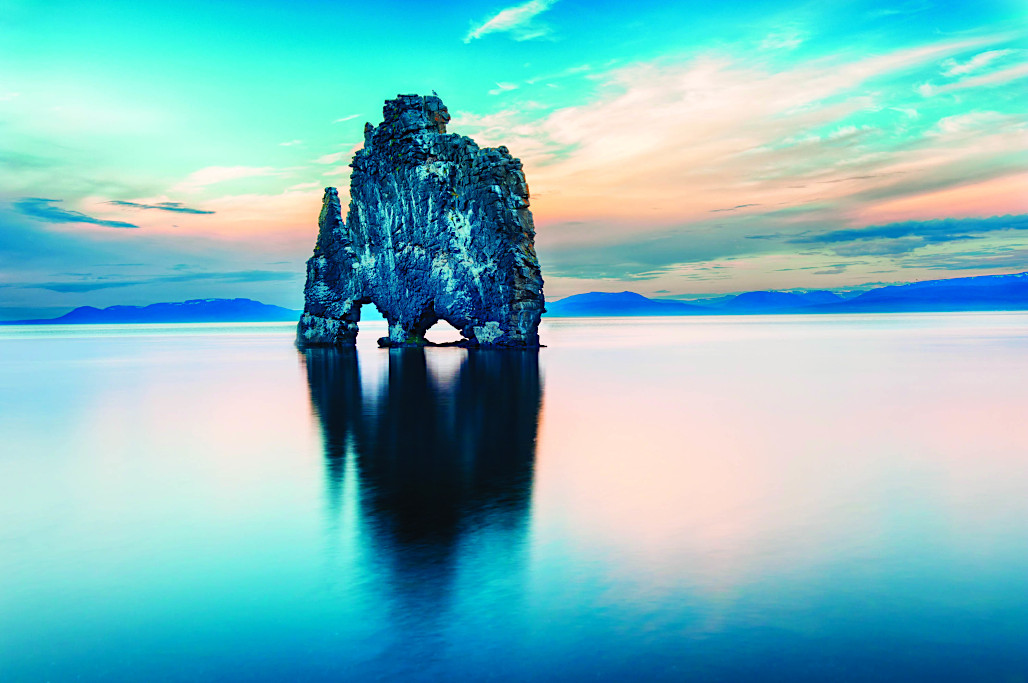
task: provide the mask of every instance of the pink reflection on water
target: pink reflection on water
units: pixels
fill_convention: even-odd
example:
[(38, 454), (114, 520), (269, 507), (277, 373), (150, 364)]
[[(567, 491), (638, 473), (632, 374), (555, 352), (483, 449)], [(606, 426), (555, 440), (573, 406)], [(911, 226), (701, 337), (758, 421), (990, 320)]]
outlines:
[(1028, 486), (1028, 430), (1020, 417), (1028, 412), (1028, 315), (856, 316), (697, 319), (550, 321), (545, 358), (546, 396), (536, 471), (536, 519), (551, 520), (537, 531), (540, 562), (545, 560), (547, 542), (567, 542), (617, 571), (641, 574), (638, 590), (650, 596), (691, 583), (713, 596), (739, 590), (758, 577), (815, 574), (848, 559), (875, 566), (898, 534), (938, 531), (940, 538), (959, 544), (982, 518), (1028, 519), (1028, 503), (1016, 492)]

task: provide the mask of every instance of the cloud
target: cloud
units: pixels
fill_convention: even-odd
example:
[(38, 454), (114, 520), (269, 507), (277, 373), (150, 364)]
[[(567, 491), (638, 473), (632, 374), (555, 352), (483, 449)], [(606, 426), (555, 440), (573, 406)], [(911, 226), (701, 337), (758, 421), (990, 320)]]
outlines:
[(710, 209), (709, 211), (713, 213), (720, 212), (730, 212), (749, 207), (760, 206), (760, 204), (754, 204), (740, 204), (733, 207), (726, 208)]
[[(944, 58), (999, 41), (996, 37), (942, 41), (867, 57), (852, 52), (780, 65), (740, 58), (734, 52), (708, 53), (677, 60), (668, 58), (594, 71), (595, 95), (577, 105), (547, 110), (509, 109), (483, 115), (457, 114), (451, 127), (485, 145), (506, 145), (524, 163), (532, 190), (532, 207), (540, 225), (581, 220), (630, 222), (640, 232), (705, 220), (713, 212), (745, 204), (759, 204), (771, 211), (820, 209), (827, 213), (856, 212), (869, 204), (856, 196), (861, 192), (895, 186), (902, 196), (923, 192), (919, 183), (966, 184), (967, 161), (988, 167), (991, 156), (1011, 155), (1025, 144), (1015, 128), (984, 127), (958, 135), (926, 136), (933, 122), (925, 114), (914, 123), (892, 107), (909, 108), (914, 77)], [(1012, 212), (1005, 203), (996, 212)]]
[(1028, 248), (1020, 247), (1001, 247), (954, 254), (919, 254), (908, 257), (898, 266), (907, 269), (915, 268), (919, 269), (951, 271), (968, 270), (996, 270), (996, 269), (1024, 271), (1028, 268)]
[(141, 209), (158, 210), (177, 213), (198, 214), (214, 214), (214, 211), (204, 210), (187, 207), (179, 202), (162, 202), (151, 204), (117, 200), (112, 200), (106, 203), (113, 205)]
[(55, 168), (60, 165), (60, 162), (51, 157), (43, 156), (6, 150), (0, 150), (0, 167), (5, 167), (13, 171), (19, 172), (24, 171), (41, 171)]
[(81, 223), (98, 225), (104, 227), (137, 229), (138, 225), (122, 221), (96, 218), (77, 211), (67, 210), (54, 205), (62, 200), (39, 198), (25, 198), (14, 203), (14, 208), (24, 215), (41, 221), (53, 223)]
[(279, 143), (279, 146), (287, 147), (292, 146), (301, 145), (303, 141), (298, 139), (293, 140)]
[[(0, 272), (9, 287), (0, 290), (0, 306), (24, 309), (55, 307), (66, 310), (81, 305), (149, 304), (154, 302), (216, 297), (226, 298), (245, 297), (294, 308), (302, 306), (303, 263), (309, 255), (320, 201), (320, 191), (301, 207), (300, 220), (271, 202), (249, 197), (244, 204), (248, 212), (235, 217), (228, 206), (216, 205), (217, 217), (140, 210), (140, 230), (109, 230), (105, 229), (55, 230), (47, 224), (22, 214), (11, 204), (0, 203)], [(169, 229), (167, 218), (175, 215), (198, 224), (211, 223), (211, 227), (187, 232)], [(105, 198), (76, 205), (86, 214), (104, 217), (103, 208), (111, 209)], [(28, 314), (24, 311), (0, 314), (0, 318), (20, 319), (53, 316)], [(269, 261), (289, 260), (289, 265), (268, 265)], [(293, 228), (299, 233), (296, 240), (288, 236)], [(289, 194), (291, 204), (301, 195)], [(49, 290), (32, 286), (44, 282)], [(153, 230), (147, 219), (157, 221)], [(261, 233), (249, 231), (255, 225)]]
[(310, 190), (323, 187), (322, 183), (311, 181), (313, 182), (299, 183), (286, 188), (285, 192), (294, 192)]
[(583, 64), (576, 66), (567, 68), (555, 73), (535, 76), (526, 80), (526, 84), (530, 84), (544, 83), (551, 87), (559, 87), (551, 81), (566, 79), (572, 77), (583, 75), (588, 76), (587, 74), (593, 70), (593, 66), (589, 64)]
[(510, 83), (497, 82), (495, 88), (488, 91), (488, 95), (498, 95), (505, 92), (517, 89), (518, 85)]
[[(1023, 168), (1024, 143), (1018, 144), (1018, 135), (1023, 136), (1024, 130), (1015, 129), (1013, 133), (1005, 135), (979, 136), (978, 141), (984, 149), (974, 149), (974, 136), (965, 136), (974, 153), (959, 159), (960, 163), (938, 164), (931, 168), (921, 159), (915, 160), (922, 168), (910, 163), (909, 179), (856, 192), (850, 199), (856, 204), (849, 213), (850, 225), (874, 225), (904, 221), (1004, 215), (1018, 215), (1028, 213), (1028, 196), (1023, 191), (1028, 185), (1028, 172), (1017, 172)], [(950, 141), (959, 140), (951, 135)]]
[(514, 40), (521, 41), (544, 37), (549, 34), (549, 27), (532, 22), (535, 17), (548, 9), (557, 0), (531, 0), (523, 4), (505, 8), (476, 27), (472, 28), (464, 38), (464, 42), (467, 43), (491, 33), (509, 33)]
[[(986, 104), (1000, 109), (1004, 118), (980, 110), (970, 98), (960, 106), (925, 106), (917, 117), (903, 111), (918, 103), (911, 84), (946, 56), (977, 52), (993, 38), (948, 41), (862, 58), (851, 52), (779, 66), (710, 53), (686, 60), (665, 59), (595, 72), (596, 96), (578, 105), (539, 113), (514, 108), (479, 117), (455, 116), (480, 143), (506, 145), (523, 160), (532, 190), (540, 259), (562, 291), (578, 291), (601, 279), (610, 283), (645, 277), (647, 285), (680, 288), (676, 281), (698, 272), (693, 265), (735, 257), (762, 264), (717, 271), (739, 281), (748, 277), (764, 289), (777, 279), (765, 265), (783, 257), (806, 270), (777, 286), (808, 286), (804, 278), (816, 269), (825, 286), (854, 285), (876, 268), (895, 273), (906, 255), (957, 250), (961, 246), (1011, 242), (1026, 234), (1003, 230), (804, 244), (805, 249), (787, 241), (803, 232), (813, 235), (837, 228), (946, 217), (1026, 213), (1012, 174), (1022, 167), (1026, 145), (1024, 117), (1003, 113), (1004, 101), (992, 97)], [(839, 260), (840, 252), (854, 265), (841, 272), (824, 264)], [(940, 116), (977, 110), (977, 115), (940, 123)], [(745, 227), (768, 239), (746, 240)]]
[[(984, 50), (1013, 46), (987, 38), (936, 39), (911, 49), (870, 51), (852, 44), (817, 57), (821, 42), (787, 57), (754, 51), (767, 29), (742, 44), (701, 51), (699, 47), (646, 62), (593, 63), (554, 74), (564, 65), (524, 65), (527, 80), (497, 73), (499, 93), (515, 83), (519, 89), (484, 101), (506, 104), (461, 117), (457, 132), (473, 135), (482, 145), (507, 145), (524, 163), (532, 190), (540, 256), (554, 278), (623, 278), (681, 291), (674, 278), (772, 273), (763, 264), (782, 258), (805, 274), (834, 270), (839, 259), (832, 250), (860, 253), (878, 269), (906, 257), (1013, 241), (1028, 233), (1000, 230), (990, 233), (965, 230), (925, 237), (922, 233), (841, 241), (792, 243), (795, 237), (937, 217), (1028, 213), (1011, 205), (1010, 164), (1023, 163), (1025, 121), (1012, 88), (972, 91), (966, 82), (1016, 63), (1011, 55), (944, 79), (939, 70), (968, 65)], [(143, 237), (162, 236), (177, 249), (193, 251), (190, 264), (214, 254), (223, 262), (202, 264), (210, 271), (240, 271), (255, 266), (253, 251), (308, 256), (322, 193), (306, 182), (328, 172), (323, 184), (345, 183), (346, 159), (326, 148), (309, 152), (303, 178), (283, 175), (296, 170), (232, 166), (203, 168), (182, 181), (189, 188), (212, 188), (206, 194), (173, 194), (166, 187), (112, 188), (104, 167), (89, 175), (98, 184), (70, 193), (44, 192), (42, 180), (15, 192), (14, 197), (46, 195), (66, 198), (63, 205), (99, 219), (129, 218), (144, 229), (131, 232), (93, 229), (61, 230), (11, 214), (40, 233), (88, 236), (105, 249), (119, 241), (123, 260), (166, 257), (135, 254)], [(522, 0), (498, 1), (473, 39), (501, 33), (512, 39), (538, 31), (543, 9), (519, 16), (529, 32), (519, 34), (515, 14), (499, 22), (501, 5), (513, 10), (533, 5)], [(913, 86), (929, 78), (943, 84), (965, 78), (959, 104), (955, 96), (922, 102)], [(539, 98), (557, 82), (575, 89), (546, 108), (529, 108), (521, 99)], [(977, 190), (959, 205), (948, 195), (929, 198), (927, 190), (949, 192), (974, 183), (995, 185), (995, 190)], [(35, 279), (49, 283), (73, 282), (59, 258)], [(142, 295), (144, 286), (106, 285), (112, 296)], [(135, 197), (123, 210), (105, 203), (112, 196)], [(216, 210), (218, 216), (190, 215), (188, 206)], [(158, 206), (171, 197), (181, 200), (179, 212)], [(112, 279), (139, 281), (138, 270)], [(846, 273), (860, 278), (859, 265)], [(272, 163), (240, 159), (228, 163)], [(766, 239), (744, 239), (753, 232)], [(33, 296), (58, 296), (39, 290)], [(355, 113), (335, 121), (358, 119)]]
[(345, 151), (339, 151), (341, 152), (332, 153), (324, 155), (314, 160), (313, 163), (320, 164), (336, 164), (343, 160), (349, 153)]
[(972, 77), (962, 79), (945, 85), (937, 86), (929, 82), (924, 83), (917, 87), (917, 92), (926, 98), (942, 94), (974, 88), (1006, 85), (1010, 82), (1028, 77), (1028, 63), (1009, 67), (1004, 69)]
[(954, 134), (991, 128), (1000, 128), (1006, 124), (1015, 123), (1016, 119), (1004, 116), (996, 112), (987, 111), (985, 112), (973, 112), (943, 117), (936, 122), (935, 130), (930, 130), (928, 134)]
[(1009, 49), (1002, 49), (1000, 50), (992, 50), (980, 53), (968, 60), (962, 63), (954, 59), (948, 59), (943, 63), (946, 68), (942, 74), (949, 77), (964, 75), (973, 71), (979, 70), (995, 60), (1015, 52), (1015, 50)]
[(834, 245), (831, 250), (837, 255), (850, 257), (857, 256), (890, 256), (908, 253), (925, 246), (929, 243), (923, 237), (904, 237), (900, 238), (863, 241)]
[(212, 166), (195, 171), (170, 189), (171, 192), (191, 193), (215, 184), (243, 178), (278, 175), (280, 171), (271, 167), (257, 167), (235, 166), (230, 167)]
[(973, 239), (987, 233), (1028, 230), (1028, 215), (1013, 215), (984, 218), (944, 219), (921, 221), (907, 221), (855, 229), (840, 229), (819, 234), (803, 235), (787, 240), (790, 244), (819, 244), (830, 245), (835, 253), (845, 256), (868, 255), (889, 255), (909, 252), (931, 244)]
[(539, 255), (545, 271), (556, 277), (630, 279), (651, 279), (673, 270), (680, 274), (684, 268), (696, 270), (699, 264), (718, 262), (746, 255), (766, 253), (782, 249), (781, 240), (749, 241), (742, 239), (746, 231), (752, 229), (754, 222), (766, 225), (767, 221), (753, 216), (737, 216), (729, 213), (726, 218), (685, 225), (669, 226), (659, 232), (641, 233), (625, 223), (608, 224), (590, 221), (578, 224), (560, 224), (540, 233)]
[(924, 0), (916, 0), (918, 1), (899, 4), (893, 3), (890, 7), (869, 11), (867, 17), (872, 20), (899, 15), (907, 15), (922, 12), (932, 7), (931, 3)]
[(19, 285), (23, 288), (35, 288), (64, 293), (79, 293), (114, 288), (148, 285), (206, 281), (212, 280), (230, 283), (284, 281), (298, 279), (302, 274), (295, 271), (246, 270), (242, 271), (218, 272), (199, 272), (143, 278), (120, 278), (107, 276), (89, 277), (79, 280), (58, 281), (31, 283)]
[(906, 116), (911, 119), (915, 119), (919, 118), (920, 114), (917, 110), (913, 108), (901, 107), (889, 107), (894, 111), (900, 112)]
[(792, 28), (774, 32), (766, 36), (760, 44), (761, 48), (771, 50), (792, 50), (800, 46), (806, 39), (806, 33), (796, 28)]
[[(822, 221), (809, 219), (798, 232), (762, 234), (748, 241), (746, 231), (758, 227), (765, 230), (792, 226), (767, 214), (728, 215), (724, 218), (670, 228), (658, 234), (640, 235), (623, 228), (619, 232), (595, 223), (553, 226), (548, 233), (580, 228), (583, 234), (617, 235), (589, 243), (572, 240), (556, 244), (540, 244), (539, 252), (545, 271), (555, 278), (590, 280), (645, 280), (675, 287), (675, 280), (703, 273), (710, 264), (722, 264), (716, 271), (722, 275), (731, 270), (733, 278), (761, 274), (766, 277), (772, 270), (786, 272), (819, 270), (821, 275), (847, 274), (859, 279), (861, 257), (869, 257), (867, 263), (895, 268), (902, 267), (897, 258), (926, 247), (946, 248), (944, 253), (956, 253), (947, 245), (971, 242), (983, 245), (1009, 243), (1013, 235), (1000, 239), (1002, 234), (1028, 230), (1028, 215), (904, 222), (820, 233)], [(789, 268), (754, 267), (757, 261), (770, 264), (783, 259), (789, 264)], [(840, 255), (849, 259), (849, 263), (839, 263)], [(801, 280), (789, 286), (804, 286)]]

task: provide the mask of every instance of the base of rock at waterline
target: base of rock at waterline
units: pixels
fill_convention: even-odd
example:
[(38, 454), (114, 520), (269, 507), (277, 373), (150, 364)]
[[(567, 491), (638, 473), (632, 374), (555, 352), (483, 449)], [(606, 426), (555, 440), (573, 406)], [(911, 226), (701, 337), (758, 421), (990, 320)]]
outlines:
[(517, 346), (502, 346), (490, 344), (484, 345), (473, 339), (463, 339), (445, 342), (434, 342), (426, 340), (395, 342), (388, 337), (382, 337), (377, 340), (379, 348), (413, 348), (436, 347), (451, 347), (471, 349), (492, 349), (515, 350), (535, 350), (546, 347), (541, 344)]

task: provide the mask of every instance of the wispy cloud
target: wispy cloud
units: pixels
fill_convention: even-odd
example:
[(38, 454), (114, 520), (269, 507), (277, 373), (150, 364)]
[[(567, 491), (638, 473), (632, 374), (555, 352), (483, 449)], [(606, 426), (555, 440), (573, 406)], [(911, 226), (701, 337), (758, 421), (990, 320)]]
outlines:
[(334, 120), (333, 123), (339, 123), (349, 121), (357, 118), (361, 115), (357, 114), (352, 114)]
[(1028, 248), (1020, 247), (1001, 247), (960, 253), (920, 254), (909, 256), (900, 263), (900, 268), (948, 271), (973, 270), (983, 270), (1024, 271), (1028, 266)]
[(471, 29), (465, 37), (463, 42), (467, 43), (491, 33), (509, 33), (514, 40), (521, 41), (544, 37), (550, 33), (549, 27), (534, 21), (537, 16), (548, 9), (554, 4), (557, 0), (530, 0), (529, 2), (506, 8)]
[(524, 81), (528, 84), (544, 83), (552, 87), (557, 87), (553, 81), (586, 74), (593, 70), (593, 66), (589, 64), (584, 64), (564, 69), (558, 72), (544, 75), (538, 75)]
[(942, 74), (949, 77), (960, 76), (981, 69), (997, 59), (1016, 52), (1011, 49), (1002, 49), (1000, 50), (992, 50), (980, 53), (965, 61), (961, 62), (954, 59), (948, 59), (942, 64), (946, 67)]
[(996, 112), (985, 111), (959, 114), (942, 118), (937, 121), (935, 128), (928, 131), (928, 135), (937, 134), (955, 134), (968, 131), (985, 130), (991, 127), (999, 128), (1005, 124), (1012, 123), (1009, 117), (1004, 116)]
[[(478, 116), (459, 112), (451, 128), (486, 145), (504, 144), (523, 161), (532, 187), (540, 257), (559, 291), (581, 291), (595, 283), (646, 279), (647, 286), (676, 288), (675, 281), (698, 274), (697, 265), (738, 259), (716, 272), (765, 287), (775, 280), (758, 281), (780, 268), (797, 279), (776, 281), (778, 287), (803, 285), (810, 272), (819, 272), (825, 287), (856, 283), (876, 269), (895, 273), (908, 255), (975, 248), (1028, 236), (1019, 222), (934, 225), (931, 218), (1026, 214), (1028, 207), (1015, 188), (1028, 146), (1028, 121), (1010, 109), (1011, 90), (974, 91), (978, 77), (998, 78), (984, 69), (971, 73), (963, 106), (921, 102), (913, 86), (950, 57), (967, 63), (973, 56), (1008, 39), (1003, 35), (945, 40), (865, 57), (857, 51), (778, 64), (730, 52), (708, 52), (676, 61), (668, 58), (591, 71), (596, 95), (573, 106), (530, 111), (520, 106)], [(892, 226), (854, 238), (843, 231), (865, 226)], [(840, 254), (848, 258), (849, 267), (839, 266)]]
[(347, 156), (347, 152), (341, 150), (340, 152), (330, 153), (313, 160), (313, 163), (320, 164), (335, 164), (340, 162), (343, 158)]
[(836, 244), (831, 247), (832, 252), (839, 256), (848, 257), (871, 257), (894, 256), (911, 252), (925, 246), (930, 243), (952, 241), (945, 238), (930, 240), (920, 237), (910, 236), (908, 237), (886, 238), (877, 240), (863, 241)]
[(1028, 62), (988, 73), (962, 79), (943, 85), (936, 85), (930, 82), (922, 84), (917, 89), (918, 93), (926, 97), (930, 97), (951, 92), (986, 86), (1000, 86), (1019, 79), (1028, 78)]
[(122, 221), (96, 218), (77, 211), (67, 210), (55, 205), (62, 200), (42, 198), (25, 198), (13, 203), (14, 208), (22, 214), (37, 220), (53, 223), (82, 223), (114, 228), (122, 228), (137, 229), (138, 225)]
[(52, 281), (19, 285), (23, 288), (35, 288), (64, 293), (75, 293), (144, 285), (167, 284), (206, 281), (216, 281), (232, 283), (286, 281), (299, 279), (302, 275), (295, 271), (246, 270), (244, 271), (218, 272), (197, 272), (158, 276), (146, 278), (124, 278), (108, 276), (97, 277), (91, 276), (76, 280)]
[(279, 143), (279, 146), (283, 146), (286, 147), (300, 145), (302, 144), (302, 140), (296, 139), (291, 141), (283, 142)]
[(139, 209), (158, 210), (177, 213), (198, 214), (214, 214), (214, 211), (204, 210), (187, 207), (180, 202), (160, 202), (152, 204), (118, 200), (113, 200), (106, 203), (113, 205)]
[(304, 183), (300, 183), (286, 188), (286, 192), (291, 192), (309, 190), (322, 187), (321, 183), (317, 182), (306, 182)]
[(510, 83), (498, 82), (495, 88), (488, 91), (488, 95), (498, 95), (504, 92), (511, 91), (517, 89), (519, 85)]
[[(789, 242), (795, 244), (861, 243), (850, 248), (849, 253), (871, 254), (898, 253), (912, 250), (929, 243), (946, 242), (973, 238), (982, 234), (1000, 231), (1019, 231), (1028, 230), (1028, 215), (1014, 215), (984, 218), (946, 219), (923, 221), (910, 221), (853, 229), (842, 229), (792, 238)], [(884, 245), (871, 246), (866, 243), (884, 241)]]
[(722, 212), (731, 212), (750, 207), (760, 206), (760, 204), (741, 204), (733, 207), (713, 209), (708, 210), (713, 213)]
[(913, 2), (899, 3), (892, 3), (891, 6), (870, 11), (867, 15), (869, 19), (880, 19), (900, 15), (907, 15), (922, 12), (931, 8), (931, 3), (924, 0), (917, 0)]
[[(710, 212), (745, 204), (761, 204), (770, 209), (820, 205), (846, 211), (854, 195), (873, 187), (897, 185), (902, 178), (911, 179), (902, 192), (917, 193), (917, 182), (944, 168), (946, 183), (956, 183), (964, 160), (995, 149), (1024, 147), (1013, 127), (975, 129), (978, 141), (993, 137), (988, 147), (969, 145), (967, 135), (926, 137), (905, 132), (911, 117), (892, 110), (912, 99), (911, 82), (917, 70), (929, 68), (936, 60), (978, 48), (990, 38), (948, 41), (848, 61), (845, 55), (770, 69), (766, 63), (746, 61), (723, 54), (702, 56), (675, 63), (666, 59), (597, 72), (598, 96), (585, 103), (541, 113), (512, 109), (482, 116), (459, 115), (452, 126), (486, 144), (505, 144), (524, 161), (532, 183), (534, 207), (551, 221), (622, 219), (655, 226), (710, 217)], [(919, 131), (930, 127), (930, 120), (918, 119)]]
[(806, 32), (796, 28), (786, 28), (767, 35), (761, 42), (761, 48), (771, 50), (792, 50), (798, 47), (805, 41), (807, 36)]

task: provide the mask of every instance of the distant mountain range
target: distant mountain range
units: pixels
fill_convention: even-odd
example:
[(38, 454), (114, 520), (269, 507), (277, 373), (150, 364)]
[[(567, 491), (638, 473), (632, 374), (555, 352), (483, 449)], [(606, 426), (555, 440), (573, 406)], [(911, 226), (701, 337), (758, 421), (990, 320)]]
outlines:
[(654, 300), (632, 292), (608, 293), (593, 292), (575, 295), (547, 303), (547, 315), (557, 317), (756, 314), (795, 313), (900, 312), (964, 311), (987, 310), (1028, 310), (1028, 273), (1010, 275), (982, 276), (928, 281), (876, 288), (857, 294), (842, 295), (826, 290), (799, 292), (760, 291), (703, 300), (680, 301), (672, 300)]
[[(1027, 272), (1019, 274), (970, 277), (928, 281), (876, 288), (857, 294), (819, 290), (799, 292), (760, 291), (700, 300), (684, 301), (651, 299), (633, 292), (608, 293), (594, 292), (575, 295), (547, 303), (547, 315), (553, 317), (725, 315), (794, 313), (900, 312), (984, 311), (993, 310), (1028, 310), (1028, 276)], [(58, 318), (0, 322), (0, 325), (29, 324), (76, 324), (297, 321), (302, 312), (243, 298), (231, 299), (198, 299), (175, 303), (159, 303), (143, 306), (79, 307)], [(364, 320), (382, 319), (372, 307), (366, 307)]]
[(248, 322), (297, 321), (302, 312), (243, 298), (230, 299), (198, 299), (175, 303), (158, 303), (145, 306), (113, 306), (101, 309), (89, 306), (79, 307), (58, 318), (0, 322), (0, 324), (100, 324), (125, 323)]

